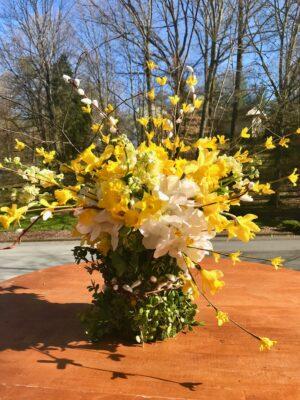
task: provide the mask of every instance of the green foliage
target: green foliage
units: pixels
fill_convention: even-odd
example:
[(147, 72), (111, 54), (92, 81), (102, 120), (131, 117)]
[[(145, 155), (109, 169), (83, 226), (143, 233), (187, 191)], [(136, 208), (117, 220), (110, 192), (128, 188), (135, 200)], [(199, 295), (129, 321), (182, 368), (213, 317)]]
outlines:
[[(165, 283), (171, 275), (180, 282), (180, 271), (174, 259), (168, 256), (154, 259), (152, 250), (147, 250), (141, 246), (141, 236), (139, 232), (131, 232), (123, 228), (120, 233), (122, 246), (104, 256), (94, 248), (77, 246), (73, 251), (77, 263), (82, 261), (89, 262), (87, 269), (89, 273), (101, 273), (105, 284), (104, 292), (99, 290), (99, 284), (93, 281), (88, 288), (93, 297), (93, 304), (88, 312), (82, 315), (82, 320), (85, 325), (87, 333), (92, 340), (96, 341), (109, 334), (117, 335), (123, 338), (140, 342), (147, 342), (166, 339), (174, 336), (179, 332), (187, 329), (191, 330), (193, 326), (200, 324), (194, 320), (197, 307), (192, 301), (191, 297), (183, 292), (180, 285), (156, 290), (159, 286)], [(123, 290), (124, 285), (130, 286), (137, 281), (141, 283), (132, 291)], [(151, 276), (156, 278), (155, 283), (151, 281)]]
[(280, 227), (284, 229), (288, 230), (297, 234), (300, 234), (300, 221), (296, 220), (285, 220), (281, 223)]
[[(87, 139), (90, 132), (91, 118), (89, 114), (84, 114), (81, 109), (82, 103), (79, 95), (71, 90), (70, 86), (63, 81), (62, 76), (64, 74), (72, 76), (73, 74), (70, 64), (66, 55), (62, 55), (52, 67), (53, 81), (53, 99), (55, 110), (55, 114), (58, 121), (58, 125), (64, 128), (65, 133), (73, 144), (80, 150), (83, 150), (86, 146)], [(66, 144), (64, 157), (69, 158), (76, 155), (74, 147)], [(66, 137), (61, 137), (62, 141), (66, 142)]]

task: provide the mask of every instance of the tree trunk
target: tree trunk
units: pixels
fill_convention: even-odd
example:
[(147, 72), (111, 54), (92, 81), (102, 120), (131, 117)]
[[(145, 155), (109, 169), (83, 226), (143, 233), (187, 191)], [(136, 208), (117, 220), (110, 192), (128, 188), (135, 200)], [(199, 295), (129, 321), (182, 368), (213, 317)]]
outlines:
[(237, 47), (236, 64), (236, 68), (234, 88), (234, 92), (232, 109), (231, 128), (231, 138), (234, 139), (237, 134), (236, 130), (237, 126), (237, 122), (239, 114), (239, 110), (241, 95), (242, 72), (243, 66), (243, 54), (244, 50), (243, 46), (244, 28), (244, 7), (243, 0), (238, 0), (238, 30)]

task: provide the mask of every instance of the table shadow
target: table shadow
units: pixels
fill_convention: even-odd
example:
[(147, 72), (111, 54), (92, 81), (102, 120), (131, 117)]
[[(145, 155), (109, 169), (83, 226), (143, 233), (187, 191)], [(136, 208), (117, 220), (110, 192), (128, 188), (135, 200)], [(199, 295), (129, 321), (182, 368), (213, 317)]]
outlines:
[(63, 370), (70, 366), (104, 372), (111, 372), (111, 380), (120, 379), (125, 379), (136, 376), (177, 384), (194, 392), (201, 382), (181, 382), (160, 377), (137, 373), (127, 372), (111, 369), (104, 369), (85, 365), (67, 357), (57, 356), (57, 350), (63, 351), (69, 349), (96, 351), (103, 356), (113, 361), (120, 362), (126, 356), (118, 351), (118, 346), (135, 346), (135, 344), (122, 341), (117, 338), (111, 338), (95, 343), (88, 342), (82, 325), (78, 316), (86, 310), (91, 305), (82, 303), (52, 303), (33, 293), (18, 292), (26, 288), (18, 286), (11, 286), (0, 290), (0, 313), (1, 317), (0, 328), (0, 352), (5, 350), (24, 351), (30, 348), (45, 357), (36, 361), (41, 364), (53, 364), (53, 368)]

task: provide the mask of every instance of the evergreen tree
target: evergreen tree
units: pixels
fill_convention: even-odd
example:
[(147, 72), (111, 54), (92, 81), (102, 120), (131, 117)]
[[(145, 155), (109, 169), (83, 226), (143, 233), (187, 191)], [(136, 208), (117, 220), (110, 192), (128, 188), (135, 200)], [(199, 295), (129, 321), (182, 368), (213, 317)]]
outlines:
[(63, 129), (61, 138), (64, 143), (64, 155), (67, 159), (77, 154), (76, 151), (72, 145), (68, 143), (67, 136), (77, 149), (82, 150), (86, 146), (90, 133), (91, 118), (89, 114), (83, 113), (81, 107), (82, 105), (80, 97), (76, 92), (72, 91), (70, 87), (63, 81), (62, 76), (64, 74), (72, 76), (73, 72), (71, 68), (70, 64), (66, 55), (62, 55), (53, 66), (52, 77), (53, 75), (53, 98), (57, 123)]

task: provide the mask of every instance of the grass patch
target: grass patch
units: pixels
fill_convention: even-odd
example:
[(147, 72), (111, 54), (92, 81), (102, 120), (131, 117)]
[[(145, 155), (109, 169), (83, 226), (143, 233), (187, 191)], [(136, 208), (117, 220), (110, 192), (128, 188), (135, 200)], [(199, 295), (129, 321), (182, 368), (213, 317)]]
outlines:
[[(42, 221), (40, 219), (31, 229), (31, 231), (49, 231), (72, 230), (75, 224), (76, 220), (76, 219), (73, 215), (67, 214), (58, 214), (51, 218), (46, 221)], [(26, 217), (25, 219), (21, 221), (21, 225), (20, 228), (26, 228), (30, 223), (30, 217)], [(6, 231), (1, 227), (0, 227), (0, 231)], [(18, 228), (17, 227), (10, 229), (13, 231)]]
[(294, 233), (300, 234), (300, 221), (296, 220), (283, 220), (280, 225), (280, 228), (290, 231)]

